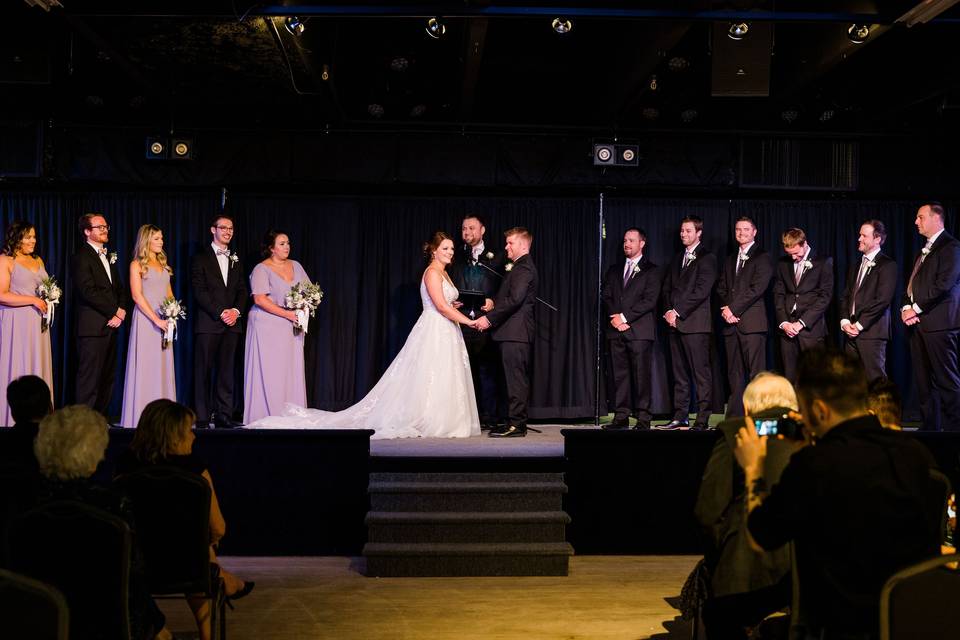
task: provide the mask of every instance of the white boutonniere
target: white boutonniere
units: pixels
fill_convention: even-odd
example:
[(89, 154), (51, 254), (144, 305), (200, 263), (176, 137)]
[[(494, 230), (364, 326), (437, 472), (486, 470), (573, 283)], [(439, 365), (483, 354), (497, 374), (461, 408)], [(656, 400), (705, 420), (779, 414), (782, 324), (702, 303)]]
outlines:
[(508, 272), (512, 271), (514, 265), (512, 262), (508, 262), (504, 267), (505, 271)]
[(922, 255), (924, 256), (928, 255), (931, 251), (932, 250), (928, 247), (924, 247), (923, 249), (922, 247)]
[(115, 252), (110, 252), (108, 258), (109, 264), (115, 264), (117, 260), (117, 253)]
[(803, 260), (801, 264), (802, 264), (802, 268), (805, 270), (812, 268), (813, 264), (810, 260)]
[(868, 261), (866, 264), (867, 274), (870, 270), (876, 266), (876, 262), (874, 261)]
[(491, 260), (495, 257), (494, 256), (493, 252), (489, 252), (489, 250), (485, 255), (488, 260)]
[(238, 262), (238, 258), (237, 253), (233, 252), (229, 254), (228, 258), (230, 262), (230, 267), (233, 268)]
[(695, 253), (689, 253), (687, 254), (688, 264), (696, 259), (697, 257)]
[(741, 254), (740, 256), (740, 260), (743, 262), (745, 262), (750, 259), (750, 256), (746, 254)]
[(640, 272), (640, 267), (638, 263), (633, 266), (632, 273), (635, 274)]

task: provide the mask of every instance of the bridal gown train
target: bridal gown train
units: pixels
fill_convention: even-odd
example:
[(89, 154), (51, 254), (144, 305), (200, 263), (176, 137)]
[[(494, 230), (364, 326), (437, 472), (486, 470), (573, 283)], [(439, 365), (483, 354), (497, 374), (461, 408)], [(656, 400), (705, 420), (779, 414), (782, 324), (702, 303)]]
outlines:
[[(468, 356), (459, 325), (439, 313), (430, 298), (423, 280), (420, 287), (423, 310), (402, 348), (377, 384), (359, 403), (339, 412), (328, 412), (287, 404), (283, 416), (269, 416), (248, 424), (247, 428), (274, 428), (297, 429), (320, 428), (366, 428), (376, 430), (371, 439), (422, 437), (449, 438), (477, 436), (481, 433)], [(459, 291), (444, 278), (442, 282), (443, 294), (448, 303), (457, 299)]]

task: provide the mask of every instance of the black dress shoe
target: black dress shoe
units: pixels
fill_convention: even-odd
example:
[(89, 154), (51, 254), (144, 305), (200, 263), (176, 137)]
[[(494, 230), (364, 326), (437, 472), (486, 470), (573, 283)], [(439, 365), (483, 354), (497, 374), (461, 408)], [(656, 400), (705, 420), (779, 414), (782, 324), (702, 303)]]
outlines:
[(218, 414), (214, 418), (213, 422), (216, 429), (232, 429), (236, 427), (235, 423), (224, 416)]
[(610, 423), (600, 426), (604, 430), (625, 430), (629, 429), (629, 420), (625, 418), (623, 419), (615, 419)]
[(645, 431), (652, 429), (649, 423), (642, 422), (638, 422), (633, 428), (634, 430)]
[(501, 429), (493, 430), (489, 433), (490, 437), (506, 438), (519, 437), (525, 437), (527, 430), (526, 425), (507, 425)]
[(660, 425), (653, 428), (659, 430), (675, 430), (688, 427), (690, 423), (686, 420), (681, 420), (675, 419), (664, 425)]
[(481, 431), (490, 431), (497, 428), (498, 425), (490, 421), (481, 421), (480, 425)]
[(200, 429), (206, 429), (210, 427), (211, 423), (210, 419), (201, 419), (197, 418), (195, 422), (195, 428)]
[(705, 423), (701, 423), (697, 422), (699, 423), (694, 423), (694, 425), (689, 429), (692, 431), (703, 431), (707, 430), (707, 426)]

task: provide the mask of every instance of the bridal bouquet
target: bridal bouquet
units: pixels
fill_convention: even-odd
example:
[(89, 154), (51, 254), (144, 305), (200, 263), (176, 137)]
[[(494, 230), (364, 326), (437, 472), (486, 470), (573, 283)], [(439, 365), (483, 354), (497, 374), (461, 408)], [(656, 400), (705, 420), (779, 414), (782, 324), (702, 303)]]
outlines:
[(42, 316), (41, 323), (41, 332), (45, 331), (53, 324), (55, 313), (55, 308), (61, 299), (62, 292), (55, 278), (51, 276), (43, 279), (37, 288), (37, 292), (38, 296), (47, 303), (47, 312)]
[(296, 311), (297, 321), (293, 327), (294, 335), (298, 335), (301, 331), (305, 333), (307, 329), (309, 317), (313, 317), (323, 297), (323, 292), (318, 285), (311, 283), (302, 283), (298, 282), (292, 286), (290, 291), (285, 296), (285, 307)]
[(176, 333), (177, 319), (186, 319), (186, 310), (182, 302), (173, 297), (170, 297), (163, 300), (160, 305), (159, 310), (161, 317), (167, 320), (167, 328), (162, 337), (162, 348), (165, 349), (172, 341), (176, 339)]

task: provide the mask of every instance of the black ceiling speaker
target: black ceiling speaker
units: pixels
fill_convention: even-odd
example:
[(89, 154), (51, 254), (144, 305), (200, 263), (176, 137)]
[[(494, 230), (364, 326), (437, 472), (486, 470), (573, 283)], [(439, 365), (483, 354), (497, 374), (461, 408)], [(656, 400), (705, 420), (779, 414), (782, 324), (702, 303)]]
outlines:
[(770, 22), (751, 22), (748, 31), (737, 41), (728, 36), (731, 26), (729, 22), (714, 22), (711, 30), (712, 54), (712, 96), (749, 97), (768, 97), (770, 90), (770, 75), (774, 25)]

